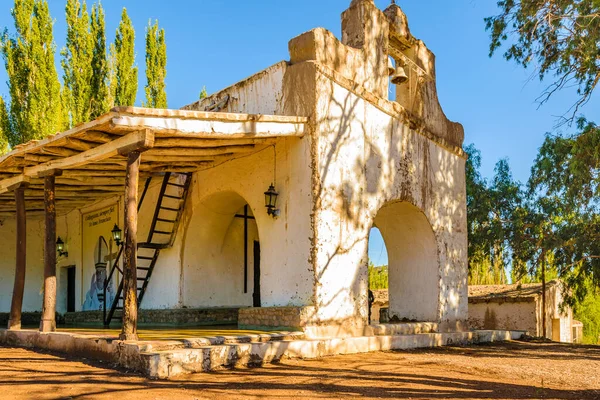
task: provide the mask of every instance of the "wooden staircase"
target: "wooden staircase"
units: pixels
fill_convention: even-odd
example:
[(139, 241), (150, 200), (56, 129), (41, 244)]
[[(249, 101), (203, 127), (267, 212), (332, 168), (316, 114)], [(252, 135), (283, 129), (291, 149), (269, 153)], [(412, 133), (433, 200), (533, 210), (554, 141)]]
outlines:
[[(139, 309), (147, 290), (148, 285), (160, 254), (161, 250), (172, 247), (186, 202), (192, 174), (183, 174), (165, 173), (161, 186), (146, 242), (138, 243), (137, 268), (137, 300)], [(108, 310), (106, 302), (104, 302), (104, 325), (108, 327), (113, 319), (122, 320), (122, 314), (124, 301), (123, 296), (123, 279), (118, 286), (113, 302)], [(110, 273), (105, 283), (104, 298), (106, 300), (106, 291), (115, 275), (115, 269), (123, 275), (123, 270), (118, 266), (123, 250), (122, 246), (111, 269)], [(138, 205), (138, 212), (146, 196), (152, 176), (147, 181)]]

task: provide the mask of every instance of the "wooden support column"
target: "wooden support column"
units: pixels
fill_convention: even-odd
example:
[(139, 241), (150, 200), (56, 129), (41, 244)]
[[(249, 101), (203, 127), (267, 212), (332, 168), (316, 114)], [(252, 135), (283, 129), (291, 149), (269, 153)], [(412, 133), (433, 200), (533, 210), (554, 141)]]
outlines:
[(40, 324), (40, 332), (52, 332), (56, 330), (56, 263), (57, 259), (56, 248), (56, 215), (55, 192), (55, 177), (61, 175), (62, 171), (53, 170), (44, 174), (44, 194), (45, 216), (45, 234), (44, 257), (44, 280), (43, 301), (42, 316)]
[(16, 213), (16, 261), (15, 276), (8, 329), (15, 330), (21, 329), (21, 318), (24, 289), (26, 270), (26, 218), (25, 197), (24, 192), (27, 184), (21, 184), (15, 189)]
[(127, 165), (125, 183), (125, 207), (124, 215), (125, 219), (124, 234), (125, 243), (124, 254), (124, 263), (123, 290), (124, 298), (122, 330), (120, 336), (120, 340), (138, 340), (137, 329), (138, 308), (137, 295), (137, 218), (138, 190), (140, 159), (140, 151), (136, 150), (128, 153)]

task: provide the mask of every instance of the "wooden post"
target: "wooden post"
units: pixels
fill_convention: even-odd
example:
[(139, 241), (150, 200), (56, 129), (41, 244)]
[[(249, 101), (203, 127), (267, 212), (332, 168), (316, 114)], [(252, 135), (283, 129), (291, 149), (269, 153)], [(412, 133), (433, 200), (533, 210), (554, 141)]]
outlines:
[(137, 331), (137, 316), (138, 312), (137, 295), (137, 212), (140, 159), (140, 151), (135, 150), (127, 154), (127, 165), (125, 183), (125, 216), (124, 237), (125, 241), (124, 256), (124, 265), (123, 288), (124, 298), (122, 330), (120, 336), (120, 340), (138, 340)]
[(17, 330), (21, 329), (21, 318), (25, 279), (26, 269), (26, 217), (25, 198), (24, 193), (26, 185), (22, 184), (15, 190), (16, 212), (16, 263), (14, 285), (11, 305), (10, 318), (8, 324), (8, 329)]
[(42, 318), (40, 324), (40, 332), (52, 332), (56, 330), (56, 261), (57, 257), (56, 252), (56, 218), (55, 195), (55, 177), (61, 172), (53, 171), (44, 177), (45, 182), (44, 191), (45, 219), (45, 235), (44, 258), (44, 281)]
[(547, 327), (546, 316), (546, 275), (545, 267), (546, 259), (545, 261), (546, 254), (545, 250), (542, 250), (541, 257), (542, 258), (541, 263), (541, 268), (542, 290), (542, 338), (546, 338), (547, 333), (546, 331)]

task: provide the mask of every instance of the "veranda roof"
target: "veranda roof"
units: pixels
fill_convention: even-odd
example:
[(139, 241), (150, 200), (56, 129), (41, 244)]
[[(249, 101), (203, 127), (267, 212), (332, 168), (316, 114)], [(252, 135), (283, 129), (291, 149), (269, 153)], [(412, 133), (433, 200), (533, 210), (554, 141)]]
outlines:
[(43, 211), (44, 185), (43, 175), (59, 169), (64, 173), (56, 178), (56, 204), (58, 213), (63, 213), (96, 201), (124, 193), (124, 182), (127, 150), (148, 149), (142, 154), (140, 170), (143, 177), (162, 172), (186, 173), (212, 167), (227, 161), (260, 151), (273, 144), (276, 139), (282, 137), (302, 137), (307, 129), (307, 117), (260, 115), (142, 108), (136, 107), (118, 107), (95, 120), (58, 134), (17, 146), (14, 150), (0, 158), (0, 216), (15, 215), (14, 188), (24, 182), (30, 185), (25, 191), (27, 212)]

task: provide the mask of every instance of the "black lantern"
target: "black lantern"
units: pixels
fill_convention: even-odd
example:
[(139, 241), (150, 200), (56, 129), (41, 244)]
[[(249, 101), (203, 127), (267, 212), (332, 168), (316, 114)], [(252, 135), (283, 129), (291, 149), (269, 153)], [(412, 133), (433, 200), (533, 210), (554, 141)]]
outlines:
[(115, 224), (114, 227), (111, 232), (112, 233), (112, 237), (115, 243), (119, 246), (122, 244), (122, 230), (117, 226), (119, 225)]
[(278, 193), (275, 189), (274, 185), (272, 183), (269, 188), (265, 193), (265, 207), (266, 205), (268, 215), (275, 217), (279, 216), (279, 211), (276, 207), (277, 203)]
[(60, 235), (57, 239), (56, 244), (56, 249), (58, 253), (59, 256), (63, 256), (68, 257), (68, 252), (64, 251), (64, 242), (61, 238)]

